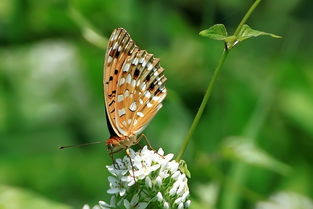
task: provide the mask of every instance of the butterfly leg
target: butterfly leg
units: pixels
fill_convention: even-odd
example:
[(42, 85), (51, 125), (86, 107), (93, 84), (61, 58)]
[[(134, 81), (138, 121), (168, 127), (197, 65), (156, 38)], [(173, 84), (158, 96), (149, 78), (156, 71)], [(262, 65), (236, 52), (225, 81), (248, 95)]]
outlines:
[(139, 138), (138, 136), (138, 140), (137, 143), (139, 143), (141, 137), (143, 137), (147, 144), (150, 149), (152, 150), (161, 157), (164, 158), (164, 156), (160, 154), (152, 147), (147, 138), (144, 134), (141, 134)]
[(134, 180), (136, 184), (135, 173), (134, 175), (135, 172), (132, 160), (131, 158), (129, 149), (127, 147), (126, 152), (126, 154), (129, 158), (132, 170), (133, 175), (132, 173), (132, 175), (134, 179)]
[(114, 153), (110, 153), (110, 157), (112, 161), (112, 163), (115, 169), (120, 169), (119, 166), (114, 159), (113, 154)]
[(119, 149), (119, 150), (112, 152), (109, 153), (110, 157), (112, 161), (112, 163), (115, 169), (120, 169), (119, 165), (118, 165), (114, 159), (113, 155), (116, 153), (120, 152), (120, 151), (124, 149)]

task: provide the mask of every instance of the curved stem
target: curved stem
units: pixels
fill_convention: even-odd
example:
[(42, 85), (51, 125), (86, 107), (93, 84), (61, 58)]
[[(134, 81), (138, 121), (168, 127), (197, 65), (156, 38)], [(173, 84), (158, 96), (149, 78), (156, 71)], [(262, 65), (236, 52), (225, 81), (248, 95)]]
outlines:
[(179, 161), (183, 155), (190, 141), (193, 134), (193, 133), (198, 125), (201, 117), (205, 108), (209, 98), (210, 98), (212, 90), (214, 86), (215, 82), (220, 70), (224, 63), (229, 51), (228, 51), (228, 50), (225, 44), (225, 47), (221, 57), (218, 64), (213, 73), (212, 77), (210, 81), (207, 89), (197, 113), (192, 123), (191, 127), (188, 132), (188, 133), (184, 139), (179, 152), (176, 158), (177, 161)]
[(251, 15), (254, 10), (258, 5), (261, 1), (262, 0), (256, 0), (253, 4), (249, 9), (242, 19), (235, 31), (234, 34), (234, 36), (237, 36), (239, 34), (240, 30), (242, 27), (246, 22)]

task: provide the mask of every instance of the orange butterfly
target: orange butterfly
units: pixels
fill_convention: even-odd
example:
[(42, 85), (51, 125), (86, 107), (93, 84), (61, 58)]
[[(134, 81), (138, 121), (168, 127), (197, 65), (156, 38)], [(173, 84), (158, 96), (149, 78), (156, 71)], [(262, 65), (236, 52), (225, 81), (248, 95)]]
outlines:
[(162, 106), (162, 101), (166, 96), (167, 92), (164, 86), (166, 79), (163, 73), (164, 69), (160, 67), (159, 60), (144, 50), (139, 49), (125, 29), (121, 28), (117, 28), (113, 32), (109, 40), (106, 53), (104, 67), (104, 76), (103, 80), (106, 111), (106, 115), (110, 137), (106, 143), (111, 154), (115, 153), (121, 150), (126, 149), (140, 141), (139, 135), (144, 129)]

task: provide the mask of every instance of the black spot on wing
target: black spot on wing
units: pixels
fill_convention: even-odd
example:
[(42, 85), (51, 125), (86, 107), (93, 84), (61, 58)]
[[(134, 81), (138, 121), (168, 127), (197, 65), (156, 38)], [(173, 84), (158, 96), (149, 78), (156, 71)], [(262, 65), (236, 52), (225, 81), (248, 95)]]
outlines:
[(140, 71), (137, 67), (134, 72), (134, 79), (137, 79), (140, 73)]

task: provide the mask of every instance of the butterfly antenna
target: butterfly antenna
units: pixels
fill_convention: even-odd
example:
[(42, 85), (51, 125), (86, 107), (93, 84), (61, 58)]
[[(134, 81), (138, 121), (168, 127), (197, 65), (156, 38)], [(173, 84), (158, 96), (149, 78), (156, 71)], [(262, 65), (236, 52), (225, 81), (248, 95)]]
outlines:
[(81, 147), (95, 144), (99, 144), (105, 142), (104, 140), (100, 141), (92, 142), (81, 144), (76, 145), (64, 146), (59, 146), (58, 149), (64, 149), (68, 148)]

